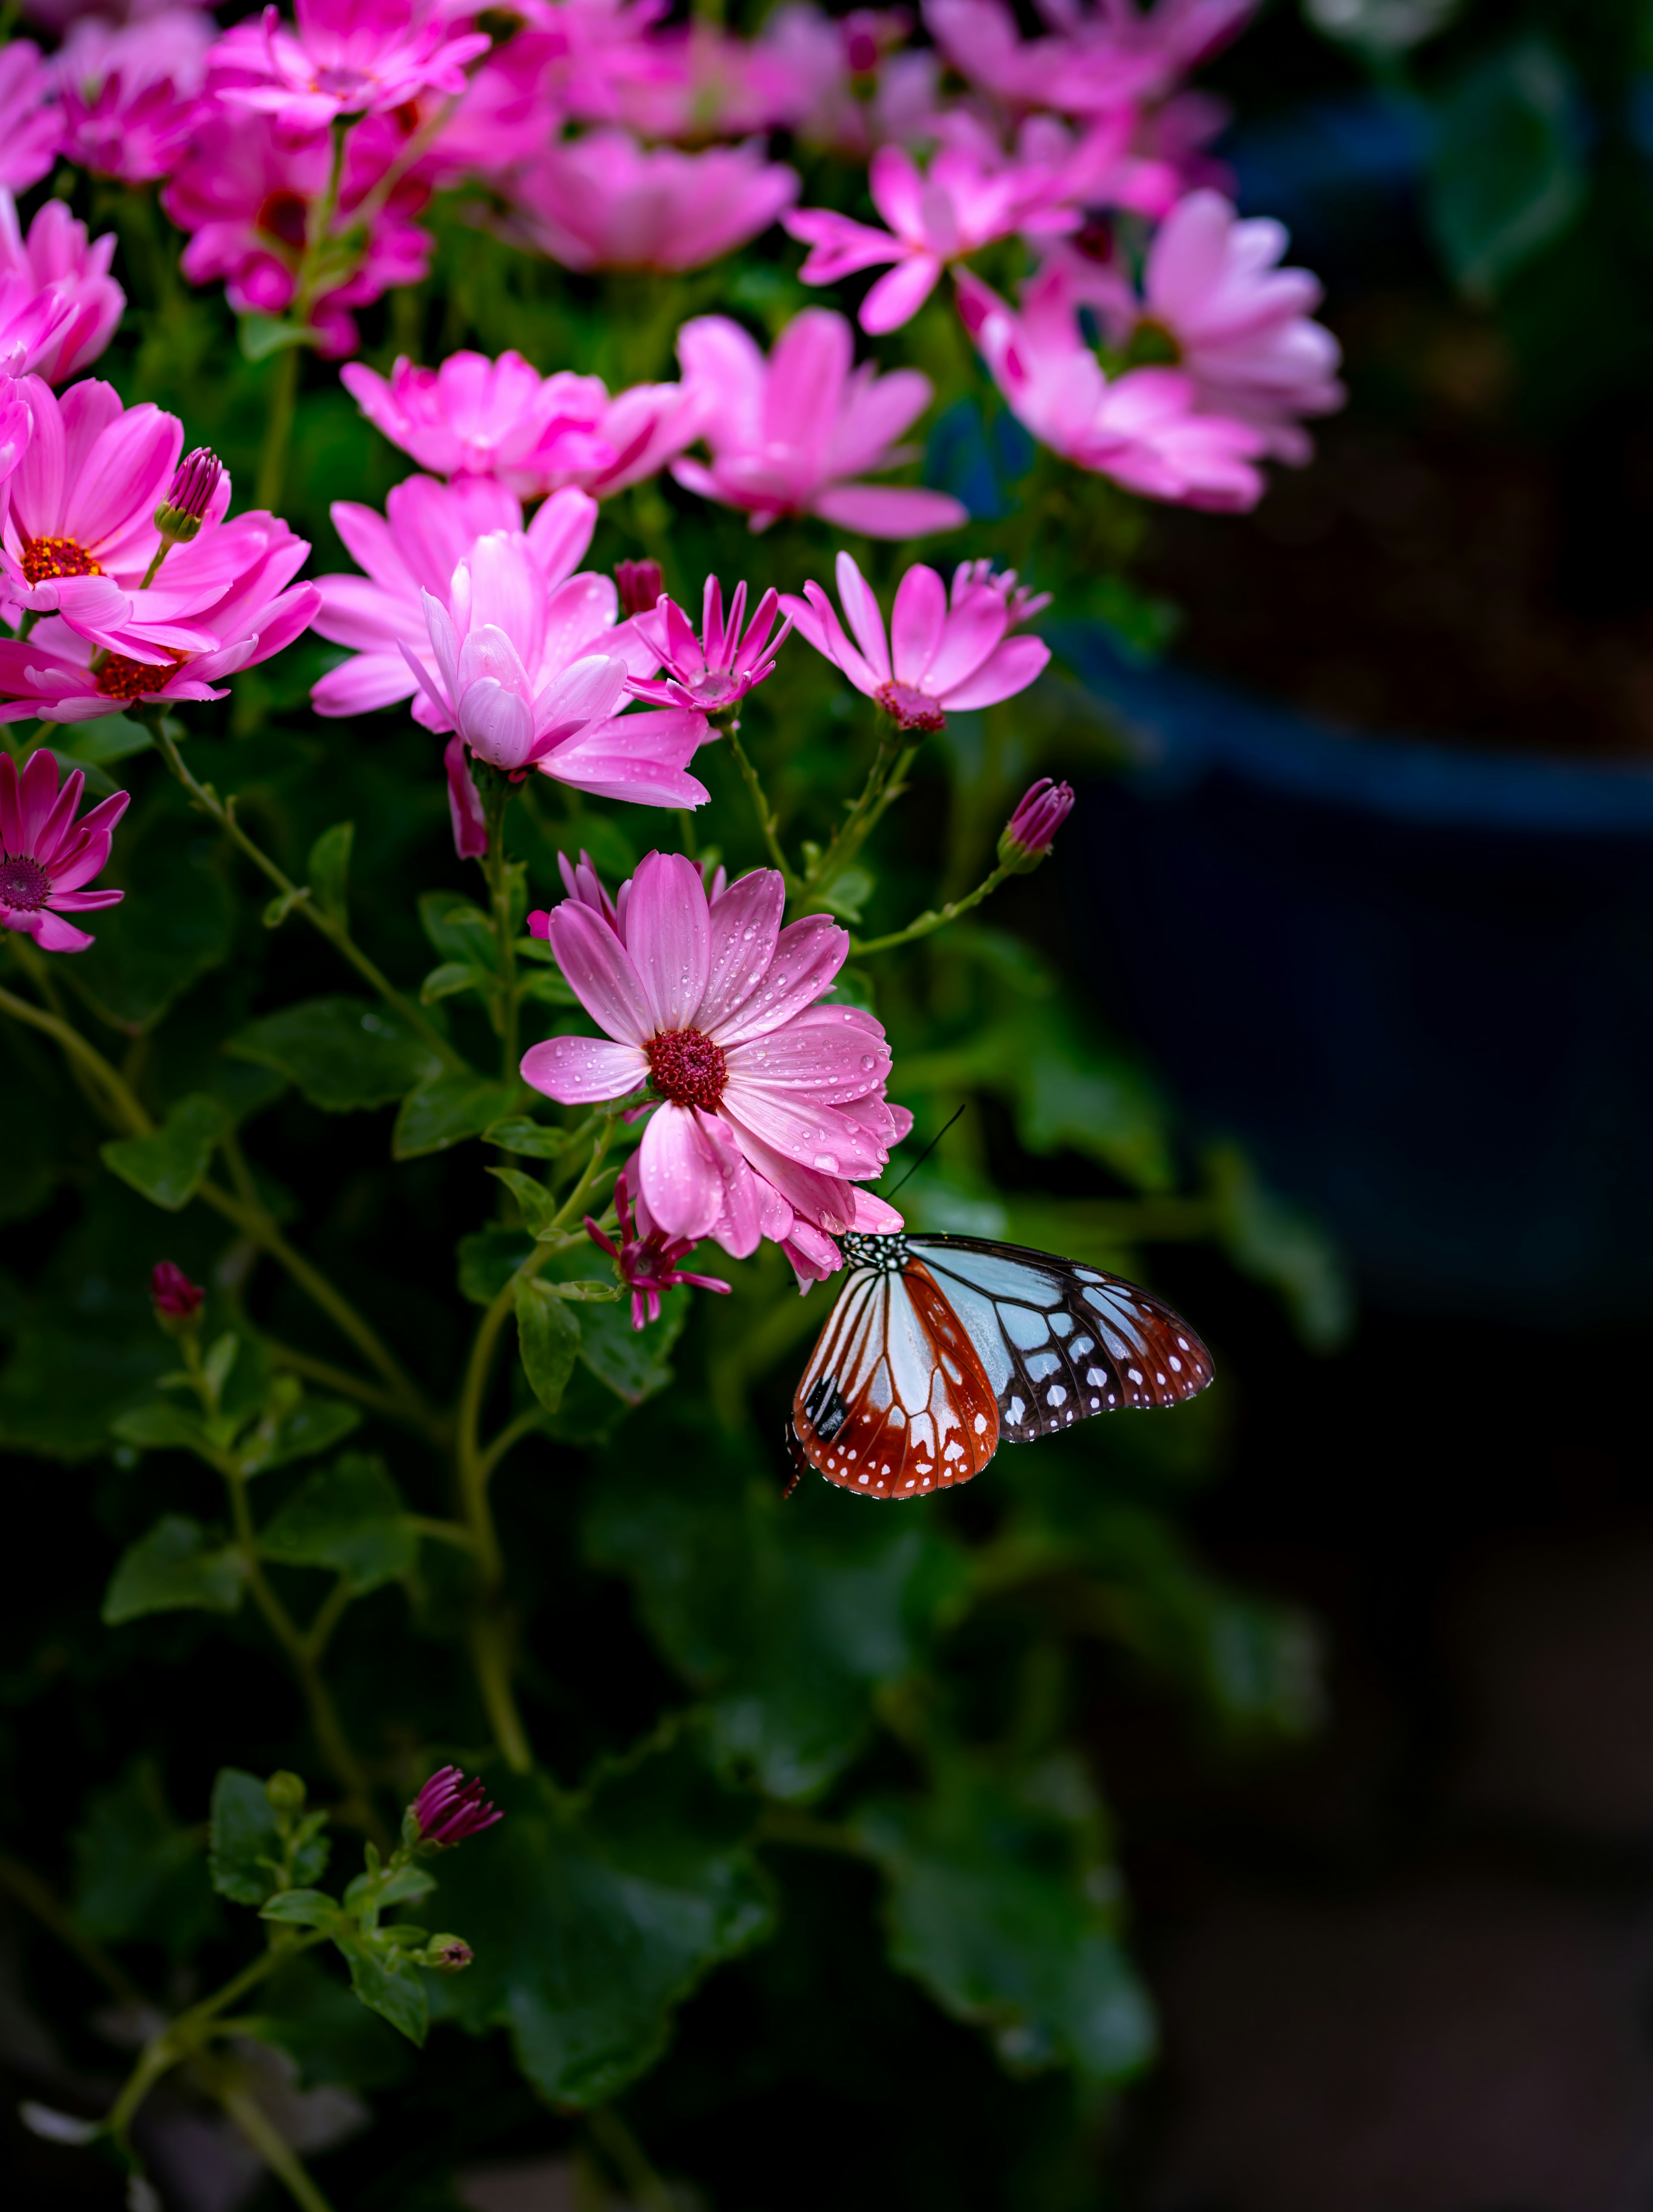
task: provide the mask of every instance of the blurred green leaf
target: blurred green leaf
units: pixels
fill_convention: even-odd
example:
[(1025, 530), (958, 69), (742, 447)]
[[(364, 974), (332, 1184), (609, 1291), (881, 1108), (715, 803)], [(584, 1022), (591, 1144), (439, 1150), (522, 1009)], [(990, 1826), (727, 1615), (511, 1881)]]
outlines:
[(1333, 1352), (1348, 1340), (1356, 1320), (1354, 1291), (1330, 1234), (1312, 1217), (1271, 1193), (1247, 1158), (1236, 1146), (1218, 1146), (1207, 1152), (1205, 1163), (1215, 1208), (1217, 1235), (1234, 1265), (1245, 1273), (1280, 1291), (1304, 1341), (1317, 1352)]
[(210, 1540), (200, 1523), (188, 1516), (169, 1513), (122, 1554), (104, 1599), (101, 1617), (107, 1626), (114, 1626), (149, 1613), (189, 1608), (234, 1613), (242, 1601), (243, 1581), (240, 1559), (234, 1549)]
[(406, 1572), (413, 1565), (418, 1543), (406, 1525), (402, 1500), (381, 1458), (351, 1452), (312, 1474), (259, 1532), (259, 1551), (278, 1564), (328, 1569), (346, 1577), (356, 1593), (363, 1594)]
[(224, 1047), (231, 1054), (271, 1066), (293, 1082), (312, 1104), (333, 1113), (379, 1107), (398, 1100), (438, 1073), (439, 1065), (426, 1046), (393, 1012), (375, 1002), (339, 996), (314, 999), (292, 1006), (238, 1032)]
[(498, 964), (491, 917), (473, 902), (454, 892), (439, 890), (423, 893), (418, 901), (418, 920), (431, 946), (442, 960), (481, 967), (492, 973)]
[(193, 1093), (173, 1105), (162, 1127), (148, 1135), (107, 1142), (100, 1150), (106, 1165), (154, 1205), (176, 1212), (189, 1202), (206, 1175), (214, 1147), (225, 1129), (223, 1110), (213, 1098)]
[(216, 1448), (200, 1416), (188, 1403), (162, 1396), (118, 1417), (111, 1425), (111, 1433), (120, 1442), (141, 1449), (177, 1449), (191, 1451), (214, 1463)]
[(523, 1366), (534, 1394), (546, 1411), (554, 1413), (559, 1407), (582, 1340), (583, 1324), (551, 1285), (537, 1278), (522, 1277), (516, 1283), (515, 1295), (519, 1342)]
[(119, 1022), (147, 1025), (155, 1023), (198, 979), (228, 958), (233, 936), (233, 907), (223, 870), (219, 842), (168, 784), (132, 810), (121, 825), (110, 866), (99, 880), (124, 889), (123, 902), (97, 915), (94, 946), (76, 957), (76, 981)]
[[(285, 1851), (279, 1826), (263, 1779), (241, 1770), (223, 1767), (217, 1775), (212, 1790), (209, 1840), (209, 1867), (212, 1887), (233, 1902), (251, 1906), (261, 1905), (276, 1888)], [(314, 1884), (325, 1869), (332, 1848), (326, 1835), (319, 1832), (300, 1845), (294, 1860), (295, 1887)]]
[(352, 1989), (358, 2000), (417, 2046), (424, 2045), (430, 2026), (430, 2008), (423, 1972), (398, 1953), (351, 1942), (345, 1949)]
[(117, 1784), (93, 1792), (74, 1838), (76, 1918), (86, 1934), (99, 1942), (152, 1941), (163, 1945), (176, 1960), (188, 1957), (215, 1929), (219, 1917), (209, 1881), (201, 1832), (179, 1826), (168, 1805), (157, 1767), (147, 1758), (134, 1761)]
[(53, 738), (53, 751), (70, 765), (108, 765), (150, 749), (153, 742), (149, 732), (143, 725), (117, 713), (71, 726)]
[(306, 1393), (290, 1406), (278, 1406), (268, 1411), (253, 1437), (242, 1439), (243, 1472), (250, 1477), (327, 1450), (359, 1426), (362, 1418), (361, 1410), (341, 1401), (321, 1398)]
[(520, 1095), (516, 1085), (464, 1073), (439, 1074), (407, 1095), (398, 1115), (393, 1137), (393, 1157), (402, 1161), (445, 1149), (454, 1144), (479, 1135), (515, 1106)]
[(1430, 224), (1453, 277), (1471, 297), (1488, 297), (1522, 265), (1566, 229), (1583, 206), (1587, 186), (1579, 92), (1565, 57), (1542, 34), (1530, 33), (1473, 63), (1436, 106), (1426, 203)]
[(325, 830), (311, 845), (305, 873), (313, 896), (324, 912), (341, 921), (346, 919), (348, 901), (348, 877), (355, 834), (354, 822), (343, 821)]
[(335, 2085), (366, 2092), (394, 2087), (406, 2077), (412, 2061), (405, 2040), (393, 2034), (314, 1957), (304, 1954), (281, 1966), (258, 1993), (259, 2012), (251, 2027), (261, 2039), (285, 2051), (297, 2065), (300, 2086)]
[(549, 1127), (523, 1116), (509, 1116), (491, 1125), (483, 1133), (484, 1140), (522, 1158), (556, 1158), (567, 1148), (568, 1133), (561, 1128)]

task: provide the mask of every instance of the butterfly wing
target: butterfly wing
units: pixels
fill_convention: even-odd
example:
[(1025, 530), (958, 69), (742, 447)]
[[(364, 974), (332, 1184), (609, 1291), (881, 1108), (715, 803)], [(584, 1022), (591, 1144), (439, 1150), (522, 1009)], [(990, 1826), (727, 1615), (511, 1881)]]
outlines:
[(1003, 1434), (1009, 1441), (1027, 1441), (1070, 1425), (1074, 1419), (1125, 1407), (1150, 1408), (1177, 1403), (1206, 1388), (1214, 1372), (1208, 1351), (1190, 1327), (1173, 1310), (1125, 1279), (1060, 1257), (980, 1239), (940, 1235), (909, 1235), (906, 1246), (930, 1273), (945, 1299), (961, 1321), (996, 1396)]
[(853, 1267), (794, 1395), (789, 1443), (831, 1482), (885, 1500), (913, 1498), (969, 1480), (990, 1461), (999, 1440), (999, 1411), (996, 1394), (964, 1325), (924, 1264), (908, 1258), (901, 1266)]

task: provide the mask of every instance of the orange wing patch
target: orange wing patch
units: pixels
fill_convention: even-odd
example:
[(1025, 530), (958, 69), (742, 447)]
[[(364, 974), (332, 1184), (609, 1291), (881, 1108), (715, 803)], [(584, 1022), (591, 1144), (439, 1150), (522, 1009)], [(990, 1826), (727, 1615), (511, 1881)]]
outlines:
[(961, 1322), (924, 1265), (911, 1258), (900, 1272), (869, 1272), (846, 1286), (816, 1346), (793, 1400), (791, 1431), (808, 1462), (838, 1486), (885, 1500), (914, 1498), (970, 1480), (991, 1461), (999, 1439), (999, 1414), (994, 1389)]

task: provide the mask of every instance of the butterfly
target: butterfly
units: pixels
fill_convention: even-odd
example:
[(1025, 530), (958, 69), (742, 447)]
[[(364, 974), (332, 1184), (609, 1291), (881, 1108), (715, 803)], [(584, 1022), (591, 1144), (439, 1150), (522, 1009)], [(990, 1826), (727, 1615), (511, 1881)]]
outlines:
[(1192, 1397), (1212, 1380), (1212, 1362), (1203, 1343), (1172, 1309), (1120, 1277), (1052, 1255), (971, 1237), (919, 1233), (852, 1234), (838, 1239), (848, 1267), (845, 1284), (795, 1393), (785, 1437), (793, 1468), (788, 1495), (809, 1465), (838, 1486), (885, 1500), (912, 1498), (971, 1480), (991, 1461), (1001, 1440), (1028, 1442), (1107, 1410), (1163, 1407)]

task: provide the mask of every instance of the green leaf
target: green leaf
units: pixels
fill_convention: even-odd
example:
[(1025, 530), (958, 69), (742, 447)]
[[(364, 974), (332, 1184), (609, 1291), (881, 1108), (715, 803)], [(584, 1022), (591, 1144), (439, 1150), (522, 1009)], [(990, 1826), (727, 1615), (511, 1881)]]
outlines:
[(216, 1449), (200, 1417), (186, 1405), (169, 1399), (160, 1398), (117, 1417), (111, 1424), (111, 1433), (119, 1441), (140, 1449), (187, 1449), (216, 1466)]
[(238, 339), (241, 354), (248, 362), (259, 362), (284, 349), (320, 343), (322, 334), (314, 328), (250, 312), (239, 317)]
[(361, 1410), (343, 1401), (306, 1395), (273, 1420), (266, 1417), (252, 1439), (243, 1440), (244, 1473), (250, 1476), (326, 1451), (360, 1425)]
[(949, 2014), (987, 2028), (1004, 2063), (1017, 2072), (1065, 2066), (1096, 2086), (1115, 2084), (1138, 2072), (1152, 2054), (1156, 2038), (1150, 2005), (1117, 1939), (1107, 1902), (1118, 1881), (1101, 1856), (1096, 1812), (1083, 1771), (1069, 1753), (1059, 1753), (1017, 1772), (957, 1754), (942, 1758), (929, 1798), (869, 1803), (853, 1821), (864, 1846), (883, 1867), (888, 1883), (887, 1911), (892, 1962), (919, 1981)]
[(745, 1463), (722, 1431), (702, 1433), (673, 1423), (663, 1401), (641, 1433), (629, 1431), (626, 1449), (609, 1453), (590, 1492), (583, 1532), (588, 1557), (631, 1580), (647, 1628), (668, 1660), (707, 1703), (711, 1745), (718, 1759), (774, 1796), (795, 1800), (819, 1792), (850, 1764), (871, 1731), (875, 1692), (907, 1675), (925, 1654), (934, 1625), (963, 1588), (964, 1565), (929, 1516), (844, 1510), (844, 1500), (813, 1481), (784, 1504), (768, 1467)]
[(630, 1298), (625, 1297), (616, 1303), (583, 1305), (580, 1319), (580, 1357), (591, 1372), (628, 1406), (637, 1407), (673, 1382), (673, 1370), (665, 1361), (686, 1322), (689, 1308), (688, 1296), (680, 1291), (663, 1293), (660, 1321), (639, 1331), (633, 1327)]
[(53, 752), (76, 764), (107, 766), (150, 749), (153, 742), (149, 732), (142, 724), (117, 713), (77, 724), (53, 737)]
[(323, 1928), (330, 1927), (342, 1917), (338, 1900), (324, 1892), (312, 1887), (296, 1887), (276, 1893), (260, 1907), (260, 1918), (283, 1924)]
[(1430, 225), (1455, 282), (1472, 297), (1485, 299), (1571, 224), (1584, 204), (1588, 185), (1580, 94), (1565, 55), (1543, 35), (1527, 34), (1473, 64), (1438, 106), (1426, 201)]
[(433, 950), (444, 960), (479, 966), (495, 974), (497, 965), (492, 922), (488, 915), (469, 900), (450, 891), (437, 890), (422, 894), (418, 902), (419, 921)]
[(479, 1305), (489, 1305), (535, 1248), (534, 1241), (524, 1229), (493, 1224), (460, 1239), (455, 1250), (459, 1260), (458, 1286), (463, 1297)]
[(149, 1201), (168, 1211), (179, 1212), (192, 1197), (208, 1172), (213, 1149), (224, 1130), (224, 1115), (217, 1102), (202, 1094), (191, 1094), (170, 1108), (162, 1127), (148, 1135), (111, 1141), (101, 1146), (101, 1156), (107, 1165)]
[(818, 896), (818, 903), (842, 919), (856, 925), (861, 921), (866, 903), (875, 888), (875, 879), (868, 870), (857, 865), (845, 868)]
[(523, 999), (563, 1007), (571, 1007), (580, 1005), (578, 1000), (558, 970), (541, 969), (518, 979), (519, 995)]
[(123, 903), (97, 915), (93, 947), (75, 957), (76, 982), (120, 1024), (150, 1025), (202, 975), (228, 958), (233, 939), (234, 911), (223, 871), (223, 848), (168, 780), (128, 813), (121, 826), (110, 866), (99, 880), (125, 890)]
[[(212, 1791), (209, 1841), (209, 1865), (212, 1887), (221, 1894), (243, 1905), (260, 1905), (273, 1893), (285, 1855), (280, 1825), (262, 1779), (240, 1770), (224, 1767), (217, 1775)], [(296, 1853), (293, 1869), (297, 1887), (314, 1882), (324, 1870), (331, 1850), (327, 1837), (319, 1832), (302, 1844)]]
[(566, 1130), (541, 1124), (528, 1117), (512, 1116), (494, 1123), (483, 1132), (484, 1140), (518, 1156), (547, 1159), (558, 1158), (566, 1149), (569, 1139)]
[(429, 2029), (429, 2001), (422, 1972), (393, 1951), (351, 1944), (346, 1949), (352, 1990), (362, 2003), (387, 2021), (418, 2047), (424, 2045)]
[(142, 1758), (129, 1766), (119, 1782), (89, 1796), (82, 1823), (74, 1836), (76, 1920), (83, 1933), (99, 1942), (120, 1942), (141, 1938), (162, 1943), (175, 1959), (187, 1957), (215, 1928), (219, 1917), (209, 1882), (199, 1832), (179, 1826), (169, 1808), (154, 1760)]
[(101, 1619), (106, 1626), (117, 1626), (149, 1613), (183, 1608), (234, 1613), (241, 1602), (243, 1583), (240, 1558), (234, 1549), (210, 1541), (201, 1524), (186, 1516), (166, 1515), (121, 1555), (102, 1604)]
[(467, 990), (476, 990), (485, 1000), (497, 990), (497, 980), (491, 973), (469, 963), (445, 962), (428, 973), (421, 986), (420, 1002), (426, 1005)]
[(379, 1107), (401, 1098), (437, 1073), (439, 1065), (425, 1044), (393, 1012), (375, 1002), (339, 996), (302, 1001), (240, 1031), (224, 1048), (234, 1055), (271, 1066), (295, 1083), (312, 1105), (338, 1112)]
[(487, 1171), (504, 1183), (516, 1200), (529, 1233), (536, 1238), (557, 1233), (553, 1226), (558, 1211), (557, 1203), (541, 1182), (519, 1170), (491, 1166)]
[(1271, 1193), (1246, 1155), (1235, 1146), (1219, 1146), (1208, 1152), (1205, 1164), (1217, 1215), (1217, 1233), (1231, 1261), (1242, 1273), (1277, 1288), (1284, 1297), (1302, 1340), (1314, 1351), (1332, 1352), (1348, 1341), (1355, 1322), (1354, 1291), (1329, 1232), (1314, 1218)]
[(687, 1735), (599, 1774), (589, 1795), (570, 1801), (540, 1775), (489, 1785), (507, 1815), (498, 1827), (442, 1864), (442, 1916), (474, 1947), (475, 1963), (443, 1990), (444, 2008), (473, 2033), (507, 2027), (522, 2069), (539, 2092), (559, 2104), (589, 2106), (615, 2095), (656, 2060), (668, 2039), (673, 2011), (713, 1966), (768, 1935), (772, 1914), (766, 1881), (746, 1841), (753, 1808), (716, 1782)]
[(259, 1551), (278, 1564), (328, 1569), (346, 1577), (357, 1594), (363, 1594), (407, 1572), (413, 1565), (418, 1544), (406, 1526), (401, 1498), (380, 1458), (352, 1452), (312, 1474), (259, 1533)]
[(300, 2087), (332, 2084), (363, 2092), (394, 2087), (405, 2079), (412, 2061), (406, 2044), (359, 2003), (342, 1983), (326, 1972), (314, 1957), (302, 1954), (281, 1966), (257, 1993), (259, 2010), (249, 2030), (260, 2039), (286, 2052), (297, 2065)]
[(395, 1123), (392, 1147), (393, 1158), (404, 1160), (448, 1149), (456, 1143), (479, 1135), (509, 1109), (520, 1095), (515, 1085), (490, 1080), (467, 1072), (437, 1075), (406, 1097)]
[(538, 1278), (519, 1278), (515, 1293), (519, 1342), (523, 1366), (534, 1394), (546, 1411), (555, 1413), (560, 1405), (582, 1341), (583, 1325), (552, 1287)]
[(342, 922), (347, 917), (348, 878), (355, 832), (353, 822), (348, 820), (336, 823), (320, 834), (312, 844), (307, 863), (307, 877), (314, 898), (324, 912)]

